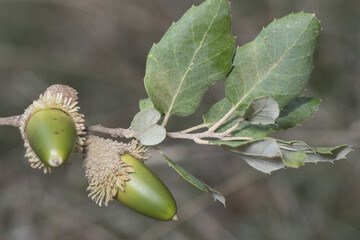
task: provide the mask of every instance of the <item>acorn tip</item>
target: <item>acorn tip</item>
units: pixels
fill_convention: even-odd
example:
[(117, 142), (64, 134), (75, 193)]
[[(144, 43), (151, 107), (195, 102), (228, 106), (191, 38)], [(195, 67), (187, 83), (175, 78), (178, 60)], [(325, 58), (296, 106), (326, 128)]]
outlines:
[(49, 159), (49, 163), (51, 166), (52, 167), (56, 167), (60, 166), (63, 162), (63, 158), (57, 155), (53, 155), (55, 156), (51, 156)]

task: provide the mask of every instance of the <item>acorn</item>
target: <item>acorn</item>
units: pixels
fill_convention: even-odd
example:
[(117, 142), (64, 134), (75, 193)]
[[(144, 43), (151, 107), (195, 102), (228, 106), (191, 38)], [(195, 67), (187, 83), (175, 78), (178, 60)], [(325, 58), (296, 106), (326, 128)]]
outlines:
[(32, 115), (28, 122), (26, 129), (26, 136), (31, 147), (39, 159), (46, 165), (50, 167), (58, 167), (64, 164), (74, 150), (77, 136), (75, 126), (69, 115), (62, 111), (57, 109), (49, 109), (45, 110), (41, 110)]
[(78, 113), (79, 107), (77, 106), (77, 91), (69, 86), (57, 84), (51, 86), (36, 100), (27, 108), (22, 116), (20, 130), (26, 150), (25, 156), (28, 157), (31, 167), (36, 168), (43, 169), (44, 173), (50, 172), (54, 169), (65, 164), (68, 160), (74, 151), (81, 151), (84, 142), (85, 128), (83, 115)]
[(135, 172), (130, 174), (130, 178), (123, 190), (119, 189), (116, 194), (115, 199), (131, 209), (144, 215), (159, 220), (172, 220), (175, 216), (177, 210), (176, 203), (172, 195), (168, 189), (164, 184), (145, 164), (129, 154), (121, 155), (121, 160), (128, 164)]
[(90, 191), (89, 197), (98, 204), (107, 206), (109, 201), (115, 199), (131, 209), (145, 216), (158, 220), (173, 220), (177, 219), (176, 214), (177, 210), (176, 203), (171, 193), (165, 185), (142, 161), (145, 153), (144, 148), (133, 142), (129, 144), (116, 142), (110, 139), (105, 139), (94, 136), (88, 136), (85, 146), (86, 154), (84, 163), (85, 173), (89, 183), (88, 191)]

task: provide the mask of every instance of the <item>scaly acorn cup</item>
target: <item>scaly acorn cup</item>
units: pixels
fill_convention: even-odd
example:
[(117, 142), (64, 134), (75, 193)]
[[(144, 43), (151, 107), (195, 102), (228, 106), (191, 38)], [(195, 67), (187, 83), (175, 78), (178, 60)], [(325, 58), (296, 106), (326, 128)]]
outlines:
[(101, 206), (103, 203), (107, 206), (109, 201), (115, 199), (136, 212), (157, 220), (173, 220), (177, 219), (176, 213), (177, 211), (176, 203), (171, 193), (161, 180), (141, 161), (146, 153), (146, 149), (138, 145), (137, 140), (128, 144), (116, 142), (110, 139), (105, 139), (94, 136), (88, 136), (85, 146), (85, 150), (86, 154), (84, 164), (85, 171), (89, 184), (88, 190), (90, 191), (89, 197), (94, 201)]
[(25, 156), (28, 157), (32, 168), (36, 168), (43, 169), (44, 173), (51, 172), (51, 170), (64, 164), (69, 158), (74, 151), (81, 151), (84, 140), (85, 130), (83, 115), (78, 113), (79, 107), (77, 107), (77, 91), (69, 86), (57, 84), (51, 86), (36, 100), (27, 108), (22, 116), (20, 130), (26, 150)]

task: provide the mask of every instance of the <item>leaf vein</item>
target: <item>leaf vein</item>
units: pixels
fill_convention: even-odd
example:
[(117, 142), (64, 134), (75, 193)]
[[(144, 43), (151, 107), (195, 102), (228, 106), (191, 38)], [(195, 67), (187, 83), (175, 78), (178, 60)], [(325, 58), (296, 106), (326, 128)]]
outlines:
[(202, 46), (203, 42), (207, 35), (215, 20), (218, 15), (218, 13), (220, 9), (220, 5), (219, 3), (219, 7), (210, 24), (201, 41), (200, 40), (200, 44), (194, 52), (193, 56), (184, 75), (180, 81), (179, 87), (178, 87), (172, 100), (170, 106), (166, 115), (170, 115), (170, 114), (172, 110), (176, 99), (186, 78), (192, 66), (191, 64), (195, 58), (195, 57)]
[[(307, 28), (300, 34), (299, 35), (290, 48), (286, 49), (286, 50), (280, 57), (277, 62), (273, 64), (273, 65), (261, 79), (258, 79), (258, 80), (248, 92), (235, 104), (236, 108), (255, 90), (257, 86), (265, 80), (273, 70), (274, 69), (281, 63), (281, 61), (293, 47), (295, 47), (297, 42), (300, 38), (308, 29)], [(310, 25), (310, 22), (309, 23)]]

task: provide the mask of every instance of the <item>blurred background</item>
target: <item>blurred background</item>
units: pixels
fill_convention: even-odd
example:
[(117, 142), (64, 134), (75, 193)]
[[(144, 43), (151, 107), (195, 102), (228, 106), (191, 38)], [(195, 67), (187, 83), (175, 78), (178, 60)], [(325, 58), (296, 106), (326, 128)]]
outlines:
[[(71, 167), (62, 168), (44, 176), (40, 170), (31, 169), (25, 157), (18, 129), (5, 126), (0, 127), (0, 240), (21, 240), (142, 239), (226, 239), (274, 239), (279, 240), (328, 239), (360, 239), (360, 164), (359, 160), (360, 118), (360, 1), (348, 0), (260, 0), (256, 1), (232, 0), (232, 10), (233, 30), (238, 46), (250, 41), (272, 20), (297, 11), (314, 12), (321, 21), (323, 29), (315, 57), (315, 68), (305, 94), (324, 99), (314, 118), (305, 122), (302, 127), (293, 129), (278, 135), (285, 140), (298, 139), (319, 146), (352, 144), (356, 151), (349, 154), (348, 159), (329, 164), (309, 164), (299, 169), (280, 170), (268, 176), (247, 166), (240, 158), (217, 147), (200, 146), (188, 141), (166, 140), (160, 147), (175, 161), (198, 177), (224, 194), (227, 200), (226, 208), (182, 179), (156, 154), (147, 163), (168, 186), (177, 201), (179, 221), (158, 222), (133, 212), (114, 201), (107, 207), (99, 207), (88, 198), (86, 190), (87, 185), (80, 156), (74, 155)], [(138, 111), (138, 100), (146, 97), (143, 81), (146, 56), (153, 43), (159, 41), (173, 21), (177, 21), (191, 5), (201, 3), (194, 0), (61, 0), (0, 0), (0, 117), (19, 114), (50, 85), (56, 83), (68, 84), (79, 91), (81, 111), (86, 115), (87, 125), (100, 123), (109, 127), (129, 127), (132, 118)], [(201, 114), (225, 95), (222, 82), (210, 90), (197, 113), (187, 118), (172, 118), (169, 124), (170, 130), (179, 130), (201, 123)]]

